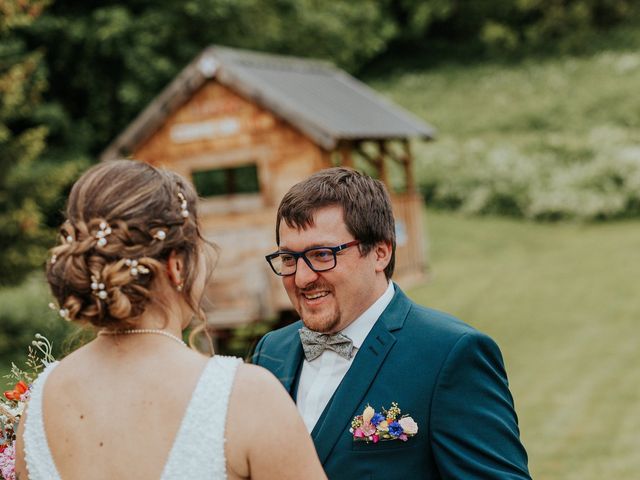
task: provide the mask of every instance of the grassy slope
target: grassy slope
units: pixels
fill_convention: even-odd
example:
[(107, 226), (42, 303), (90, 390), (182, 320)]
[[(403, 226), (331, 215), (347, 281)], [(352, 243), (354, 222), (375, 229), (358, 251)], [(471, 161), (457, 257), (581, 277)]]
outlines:
[(527, 59), (511, 64), (485, 62), (472, 64), (450, 63), (431, 68), (419, 65), (429, 60), (417, 57), (411, 62), (389, 62), (388, 69), (379, 67), (365, 79), (372, 86), (419, 116), (432, 123), (438, 130), (438, 140), (431, 144), (416, 144), (418, 178), (420, 178), (420, 166), (432, 159), (451, 157), (462, 150), (467, 155), (485, 155), (492, 150), (533, 159), (542, 156), (562, 163), (587, 161), (599, 155), (610, 156), (612, 147), (638, 148), (638, 130), (640, 126), (640, 96), (636, 93), (640, 78), (640, 30), (622, 30), (615, 40), (615, 48), (583, 57), (558, 57), (543, 59)]
[(583, 480), (607, 478), (635, 478), (640, 468), (637, 446), (640, 442), (640, 388), (637, 382), (637, 371), (640, 360), (636, 330), (640, 311), (637, 294), (640, 259), (640, 222), (593, 225), (544, 225), (492, 218), (465, 218), (449, 214), (429, 213), (427, 222), (431, 244), (432, 282), (408, 292), (421, 303), (451, 312), (494, 337), (503, 351), (534, 479)]

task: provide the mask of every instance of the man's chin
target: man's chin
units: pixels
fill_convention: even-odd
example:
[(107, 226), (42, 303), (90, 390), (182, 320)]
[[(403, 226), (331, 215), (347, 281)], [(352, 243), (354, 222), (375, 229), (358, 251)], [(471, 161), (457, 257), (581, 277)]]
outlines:
[(305, 326), (311, 330), (321, 333), (327, 333), (332, 332), (339, 323), (339, 315), (320, 315), (307, 312), (303, 310), (301, 317)]

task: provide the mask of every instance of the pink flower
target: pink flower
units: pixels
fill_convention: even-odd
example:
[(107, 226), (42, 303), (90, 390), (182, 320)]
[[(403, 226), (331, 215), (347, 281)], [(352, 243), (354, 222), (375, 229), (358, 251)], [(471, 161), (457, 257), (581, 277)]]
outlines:
[(373, 436), (372, 434), (372, 439), (373, 443), (377, 443), (379, 440), (379, 435), (375, 434)]
[(406, 442), (408, 439), (407, 435), (403, 433), (404, 434), (402, 434), (398, 437), (401, 441)]
[(398, 422), (402, 428), (404, 432), (405, 433), (409, 435), (415, 435), (418, 431), (418, 426), (416, 422), (410, 417), (403, 417)]
[(355, 437), (360, 438), (364, 438), (365, 436), (365, 435), (360, 427), (357, 427), (353, 434), (354, 436)]
[(373, 424), (369, 423), (365, 423), (360, 427), (365, 436), (370, 436), (376, 433), (376, 428)]
[(0, 474), (4, 480), (15, 480), (15, 448), (13, 444), (6, 447), (0, 454)]

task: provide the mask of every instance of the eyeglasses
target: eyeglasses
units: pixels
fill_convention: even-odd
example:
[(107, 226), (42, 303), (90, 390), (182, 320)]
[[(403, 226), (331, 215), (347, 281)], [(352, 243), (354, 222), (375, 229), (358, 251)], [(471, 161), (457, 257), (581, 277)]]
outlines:
[(265, 256), (266, 260), (276, 275), (287, 276), (295, 274), (297, 270), (298, 259), (302, 258), (309, 268), (315, 272), (323, 272), (335, 268), (337, 261), (336, 253), (360, 243), (357, 239), (352, 241), (338, 246), (330, 247), (315, 247), (307, 249), (301, 252), (285, 251), (278, 251)]

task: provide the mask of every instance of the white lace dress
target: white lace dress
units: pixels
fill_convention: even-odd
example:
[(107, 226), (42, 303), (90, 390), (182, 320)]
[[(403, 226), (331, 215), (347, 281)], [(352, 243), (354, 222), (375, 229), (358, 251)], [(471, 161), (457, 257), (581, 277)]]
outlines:
[[(181, 479), (200, 480), (218, 480), (227, 478), (224, 448), (225, 439), (224, 434), (225, 422), (221, 422), (219, 418), (226, 418), (226, 414), (229, 396), (237, 367), (241, 362), (240, 358), (216, 356), (209, 361), (200, 378), (189, 403), (161, 476), (161, 480), (177, 480)], [(24, 443), (25, 457), (30, 480), (61, 480), (55, 465), (47, 442), (42, 413), (42, 398), (43, 388), (48, 376), (59, 362), (54, 362), (43, 371), (33, 384), (24, 434)]]

